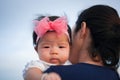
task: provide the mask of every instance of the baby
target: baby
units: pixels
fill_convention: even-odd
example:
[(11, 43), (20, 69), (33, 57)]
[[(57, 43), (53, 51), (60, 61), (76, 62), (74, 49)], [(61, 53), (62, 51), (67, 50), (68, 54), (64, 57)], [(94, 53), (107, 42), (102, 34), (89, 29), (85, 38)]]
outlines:
[(36, 61), (32, 61), (27, 64), (23, 72), (23, 74), (24, 80), (41, 80), (42, 76), (43, 76), (42, 73), (51, 66), (62, 65), (68, 65), (72, 64), (68, 61), (70, 48), (71, 44), (71, 30), (68, 24), (67, 25), (67, 21), (66, 17), (51, 16), (47, 17), (46, 16), (42, 16), (40, 17), (35, 21), (36, 23), (35, 22), (35, 27), (33, 33), (33, 42), (35, 46), (34, 47), (37, 53), (38, 53), (39, 58), (40, 59)]

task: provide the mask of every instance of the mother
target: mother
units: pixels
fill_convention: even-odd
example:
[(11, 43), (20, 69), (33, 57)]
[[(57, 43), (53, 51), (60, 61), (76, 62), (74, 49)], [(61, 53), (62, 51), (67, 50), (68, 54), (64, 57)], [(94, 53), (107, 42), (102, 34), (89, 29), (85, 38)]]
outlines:
[[(120, 80), (116, 71), (116, 67), (118, 63), (119, 59), (120, 47), (120, 19), (116, 10), (109, 6), (105, 5), (95, 5), (85, 10), (80, 14), (76, 23), (76, 25), (73, 36), (73, 43), (71, 51), (70, 60), (73, 63), (78, 63), (73, 65), (67, 66), (60, 66), (54, 67), (56, 66), (51, 67), (46, 71), (47, 73), (51, 72), (55, 72), (60, 75), (61, 79), (64, 80)], [(49, 77), (49, 74), (48, 75)], [(46, 77), (47, 79), (47, 76)]]

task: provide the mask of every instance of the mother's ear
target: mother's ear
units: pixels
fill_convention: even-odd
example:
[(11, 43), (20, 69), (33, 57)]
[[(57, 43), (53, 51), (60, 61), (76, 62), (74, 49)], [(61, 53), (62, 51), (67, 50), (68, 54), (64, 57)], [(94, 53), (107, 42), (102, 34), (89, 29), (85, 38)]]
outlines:
[(86, 34), (87, 29), (86, 24), (86, 22), (82, 22), (81, 24), (81, 28), (78, 33), (79, 33), (79, 37), (82, 38), (84, 38)]

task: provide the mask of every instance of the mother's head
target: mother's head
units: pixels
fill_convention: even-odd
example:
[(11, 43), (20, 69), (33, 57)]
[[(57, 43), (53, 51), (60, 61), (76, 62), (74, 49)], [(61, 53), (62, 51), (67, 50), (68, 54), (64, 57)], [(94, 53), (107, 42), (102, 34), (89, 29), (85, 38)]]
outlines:
[[(92, 60), (94, 62), (101, 62), (104, 66), (113, 67), (118, 64), (119, 59), (120, 47), (120, 19), (116, 10), (109, 6), (103, 5), (95, 5), (83, 11), (79, 16), (76, 22), (76, 26), (74, 30), (73, 39), (73, 46), (71, 55), (73, 54), (77, 56), (75, 57), (79, 56), (79, 62), (85, 61), (86, 60)], [(85, 58), (86, 58), (86, 59), (82, 59), (83, 58)], [(80, 57), (83, 56), (85, 56), (84, 57)], [(89, 56), (87, 58), (86, 57), (87, 56)], [(87, 55), (86, 54), (87, 52)], [(77, 61), (77, 58), (76, 59)]]

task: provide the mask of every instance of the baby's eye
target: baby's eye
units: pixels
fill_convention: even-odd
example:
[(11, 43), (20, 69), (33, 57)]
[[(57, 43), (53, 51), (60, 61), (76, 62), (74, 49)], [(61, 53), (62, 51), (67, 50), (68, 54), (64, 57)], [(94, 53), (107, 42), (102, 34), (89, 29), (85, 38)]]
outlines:
[(59, 48), (67, 48), (64, 46), (59, 46)]
[(50, 48), (50, 46), (45, 46), (42, 48)]

